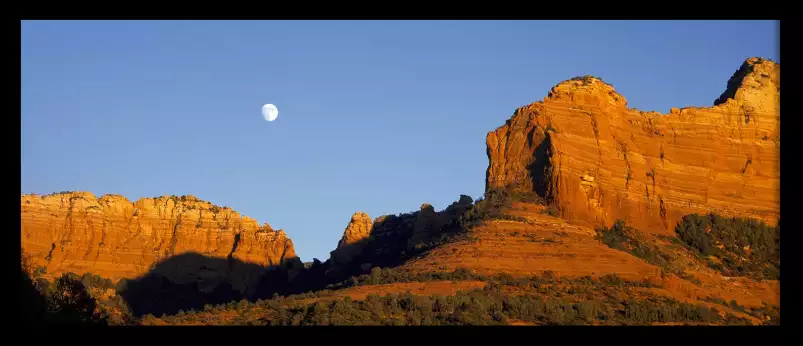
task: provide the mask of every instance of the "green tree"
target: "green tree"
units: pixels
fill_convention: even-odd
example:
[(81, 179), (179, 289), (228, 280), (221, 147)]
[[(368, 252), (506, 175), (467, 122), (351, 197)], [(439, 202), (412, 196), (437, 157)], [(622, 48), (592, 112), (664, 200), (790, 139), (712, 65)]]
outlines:
[(86, 288), (76, 275), (69, 273), (61, 276), (55, 283), (48, 300), (49, 310), (52, 311), (51, 322), (58, 324), (92, 324), (103, 325), (107, 324), (105, 319), (100, 316), (96, 311), (97, 304), (95, 299), (91, 297)]

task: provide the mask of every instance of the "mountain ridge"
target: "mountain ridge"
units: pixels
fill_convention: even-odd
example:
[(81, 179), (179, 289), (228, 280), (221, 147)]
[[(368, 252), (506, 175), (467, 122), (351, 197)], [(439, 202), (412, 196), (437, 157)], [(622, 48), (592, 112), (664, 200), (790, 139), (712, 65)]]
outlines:
[[(217, 258), (228, 258), (265, 268), (286, 266), (297, 267), (300, 263), (290, 239), (283, 230), (274, 230), (266, 223), (260, 226), (255, 219), (241, 215), (230, 208), (220, 207), (192, 196), (165, 196), (154, 198), (142, 198), (133, 202), (121, 195), (107, 194), (99, 198), (88, 192), (67, 192), (42, 196), (31, 194), (21, 196), (21, 244), (32, 256), (37, 264), (55, 275), (65, 272), (91, 272), (105, 277), (131, 279), (143, 275), (155, 264), (165, 259), (189, 252), (195, 252)], [(253, 272), (245, 278), (225, 268), (216, 268), (213, 282), (236, 278), (235, 287), (243, 292), (255, 289), (261, 273)], [(174, 273), (169, 276), (177, 282), (192, 281), (195, 277)], [(193, 268), (192, 273), (202, 269)], [(194, 265), (187, 262), (188, 268)]]

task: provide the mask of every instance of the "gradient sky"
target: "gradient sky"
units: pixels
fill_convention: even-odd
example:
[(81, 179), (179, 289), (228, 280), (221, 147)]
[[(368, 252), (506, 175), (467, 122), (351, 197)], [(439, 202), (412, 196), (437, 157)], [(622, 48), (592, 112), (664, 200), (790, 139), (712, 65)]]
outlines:
[[(759, 56), (779, 61), (778, 22), (711, 21), (707, 22), (637, 21), (199, 21), (27, 21), (22, 23), (21, 192), (44, 194), (66, 190), (85, 190), (100, 196), (107, 193), (121, 194), (133, 201), (142, 197), (190, 194), (287, 231), (303, 261), (328, 258), (354, 211), (367, 212), (371, 217), (417, 210), (424, 201), (440, 210), (463, 195), (482, 196), (487, 163), (485, 134), (503, 124), (517, 107), (543, 99), (553, 85), (575, 76), (590, 74), (603, 78), (627, 99), (630, 107), (667, 112), (671, 107), (708, 106), (725, 90), (727, 80), (747, 57)], [(264, 102), (278, 105), (279, 118), (266, 123), (259, 111)]]

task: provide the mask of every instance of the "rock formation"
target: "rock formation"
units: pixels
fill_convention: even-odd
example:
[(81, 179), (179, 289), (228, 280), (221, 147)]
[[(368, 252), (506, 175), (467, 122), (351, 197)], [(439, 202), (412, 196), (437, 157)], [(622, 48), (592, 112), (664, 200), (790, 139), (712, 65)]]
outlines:
[(465, 195), (461, 195), (458, 201), (454, 202), (445, 209), (445, 212), (449, 214), (454, 215), (458, 217), (462, 215), (469, 209), (472, 207), (474, 200), (469, 196)]
[[(144, 198), (132, 203), (120, 195), (105, 195), (99, 198), (88, 192), (52, 194), (47, 196), (21, 195), (21, 237), (23, 248), (51, 274), (91, 272), (107, 278), (138, 278), (158, 266), (164, 276), (179, 284), (199, 280), (211, 283), (209, 289), (214, 289), (215, 283), (225, 279), (242, 292), (255, 288), (265, 268), (283, 265), (300, 261), (295, 254), (292, 242), (282, 230), (275, 231), (267, 224), (260, 226), (254, 219), (240, 215), (229, 208), (221, 208), (191, 196)], [(199, 263), (171, 262), (167, 265), (156, 266), (169, 258), (186, 253), (196, 253), (200, 256), (184, 256), (180, 258), (204, 258), (223, 259), (217, 268), (209, 268), (211, 261), (192, 260)], [(238, 263), (242, 268), (252, 268), (245, 272), (237, 268)]]
[(420, 206), (420, 211), (417, 213), (412, 235), (407, 244), (408, 249), (413, 249), (418, 244), (424, 243), (428, 239), (439, 232), (445, 223), (443, 218), (435, 211), (432, 205), (425, 203)]
[(416, 245), (424, 243), (444, 232), (445, 229), (453, 227), (457, 225), (459, 218), (467, 210), (472, 207), (473, 201), (471, 197), (465, 195), (461, 195), (459, 201), (454, 202), (445, 209), (436, 213), (432, 205), (425, 203), (420, 207), (420, 211), (416, 214), (416, 218), (413, 227), (412, 235), (408, 241), (408, 249), (414, 249)]
[(610, 85), (595, 77), (574, 78), (556, 85), (544, 100), (519, 108), (505, 124), (486, 136), (488, 163), (486, 189), (507, 188), (523, 191), (536, 191), (555, 205), (566, 219), (581, 223), (610, 226), (617, 218), (645, 231), (668, 232), (685, 214), (714, 212), (723, 215), (757, 218), (772, 224), (778, 222), (780, 207), (779, 151), (780, 147), (780, 65), (768, 60), (750, 57), (727, 82), (727, 89), (710, 108), (691, 107), (671, 110), (669, 115), (628, 108), (626, 100)]
[[(461, 195), (460, 199), (439, 212), (435, 211), (432, 205), (425, 203), (421, 205), (420, 210), (396, 215), (385, 215), (378, 217), (372, 221), (367, 214), (358, 212), (353, 215), (336, 249), (330, 253), (330, 259), (320, 267), (329, 283), (339, 282), (355, 275), (367, 274), (373, 267), (394, 267), (400, 265), (409, 258), (432, 246), (443, 237), (459, 233), (460, 226), (459, 219), (465, 211), (472, 207), (473, 201), (469, 196)], [(313, 275), (307, 275), (308, 279)]]
[(335, 263), (342, 264), (346, 264), (350, 262), (353, 257), (361, 252), (362, 248), (367, 241), (373, 226), (373, 222), (367, 213), (357, 212), (352, 216), (336, 249), (330, 253), (332, 259)]

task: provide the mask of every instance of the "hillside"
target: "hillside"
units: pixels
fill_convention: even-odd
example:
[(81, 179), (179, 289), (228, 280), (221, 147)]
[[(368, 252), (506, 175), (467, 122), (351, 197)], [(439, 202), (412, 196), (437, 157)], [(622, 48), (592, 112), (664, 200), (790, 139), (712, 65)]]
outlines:
[(302, 266), (287, 235), (235, 212), (189, 196), (142, 199), (133, 203), (120, 196), (107, 195), (97, 199), (89, 193), (65, 193), (46, 196), (22, 195), (22, 248), (32, 256), (34, 282), (53, 279), (65, 273), (91, 273), (113, 279), (115, 296), (109, 296), (108, 281), (100, 289), (87, 282), (91, 292), (104, 292), (100, 304), (112, 304), (131, 323), (151, 325), (188, 324), (322, 325), (331, 324), (497, 324), (520, 325), (569, 324), (615, 325), (648, 324), (780, 324), (779, 64), (751, 57), (736, 72), (713, 107), (674, 109), (667, 115), (634, 111), (612, 86), (595, 77), (574, 78), (556, 85), (544, 100), (518, 109), (507, 123), (487, 135), (488, 165), (485, 196), (477, 200), (464, 195), (440, 212), (425, 202), (416, 211), (373, 218), (364, 212), (353, 213), (329, 259)]
[[(340, 324), (391, 324), (412, 325), (445, 324), (513, 324), (530, 325), (553, 324), (699, 324), (714, 325), (737, 324), (779, 324), (780, 285), (778, 280), (755, 280), (748, 277), (726, 276), (707, 265), (704, 256), (675, 237), (657, 236), (632, 230), (627, 233), (634, 247), (651, 249), (645, 252), (618, 249), (601, 238), (604, 231), (569, 225), (561, 219), (548, 215), (547, 206), (515, 200), (503, 215), (490, 218), (470, 230), (464, 239), (457, 238), (433, 248), (395, 268), (373, 268), (365, 273), (323, 289), (266, 300), (233, 302), (170, 316), (144, 316), (144, 324), (278, 324), (301, 325)], [(438, 310), (436, 301), (455, 298), (448, 309)], [(525, 313), (521, 309), (536, 309)]]

